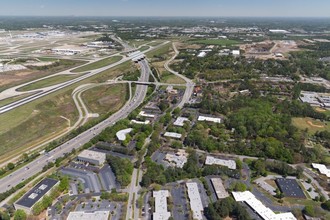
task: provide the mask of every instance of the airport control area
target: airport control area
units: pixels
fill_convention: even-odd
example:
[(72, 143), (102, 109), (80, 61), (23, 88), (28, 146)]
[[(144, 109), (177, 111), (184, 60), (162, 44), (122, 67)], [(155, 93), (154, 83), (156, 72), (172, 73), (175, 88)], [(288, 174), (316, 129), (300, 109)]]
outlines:
[(190, 17), (181, 18), (89, 17), (43, 17), (0, 18), (0, 219), (99, 220), (197, 220), (253, 220), (326, 220), (330, 219), (330, 20), (295, 19), (279, 20), (251, 18), (247, 19)]

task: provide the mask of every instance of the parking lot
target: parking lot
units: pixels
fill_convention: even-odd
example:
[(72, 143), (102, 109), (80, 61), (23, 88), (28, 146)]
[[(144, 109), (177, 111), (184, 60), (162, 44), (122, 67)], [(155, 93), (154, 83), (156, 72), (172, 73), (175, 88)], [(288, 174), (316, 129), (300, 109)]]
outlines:
[[(62, 168), (60, 171), (62, 174), (70, 176), (79, 181), (84, 185), (84, 189), (85, 193), (96, 192), (96, 193), (101, 191), (102, 188), (99, 180), (96, 174), (90, 171), (86, 171), (67, 167), (69, 168)], [(72, 189), (71, 189), (72, 191), (74, 190)]]
[(109, 165), (106, 165), (102, 168), (101, 168), (98, 175), (99, 175), (104, 191), (105, 190), (109, 191), (114, 188), (119, 189), (120, 189), (120, 187), (118, 183), (116, 183), (116, 179), (115, 175), (111, 169)]
[(179, 220), (184, 220), (188, 219), (189, 213), (190, 212), (188, 204), (189, 203), (188, 199), (186, 195), (186, 189), (184, 184), (173, 183), (173, 184), (169, 185), (171, 186), (171, 190), (170, 191), (173, 201), (173, 206), (172, 215), (174, 219)]

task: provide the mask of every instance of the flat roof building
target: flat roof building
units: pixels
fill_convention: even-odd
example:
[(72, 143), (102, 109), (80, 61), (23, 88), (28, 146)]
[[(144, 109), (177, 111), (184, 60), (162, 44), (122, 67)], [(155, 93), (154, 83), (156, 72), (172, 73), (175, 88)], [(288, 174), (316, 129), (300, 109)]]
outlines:
[(128, 129), (121, 130), (116, 133), (116, 137), (119, 139), (117, 140), (124, 141), (126, 140), (126, 135), (130, 133), (133, 129), (132, 128), (128, 128)]
[(175, 126), (180, 126), (180, 127), (184, 126), (184, 122), (187, 121), (189, 121), (189, 119), (185, 117), (178, 117), (174, 123)]
[(76, 211), (74, 212), (70, 212), (68, 218), (67, 216), (67, 220), (103, 220), (108, 220), (110, 215), (110, 212), (108, 211), (87, 211), (89, 212), (81, 211)]
[(313, 168), (318, 170), (321, 174), (326, 175), (329, 179), (330, 177), (330, 169), (329, 169), (324, 165), (322, 164), (312, 163), (312, 166)]
[(167, 153), (165, 157), (165, 160), (169, 162), (170, 164), (171, 165), (179, 168), (183, 168), (184, 165), (187, 161), (188, 153), (186, 153), (186, 151), (182, 149), (179, 149), (177, 153), (173, 154), (174, 153)]
[(15, 204), (14, 202), (14, 206), (16, 210), (19, 209), (23, 210), (27, 213), (31, 215), (33, 206), (38, 202), (41, 201), (44, 196), (49, 194), (51, 190), (52, 189), (57, 185), (59, 184), (59, 181), (54, 179), (46, 178), (40, 182), (34, 187), (20, 198)]
[(150, 121), (149, 120), (143, 121), (131, 120), (132, 123), (137, 124), (141, 124), (146, 125), (150, 124)]
[(197, 56), (197, 57), (202, 58), (206, 56), (208, 54), (204, 51), (200, 52)]
[(221, 118), (210, 117), (204, 116), (199, 116), (198, 119), (198, 121), (204, 121), (217, 123), (221, 123)]
[(90, 164), (99, 165), (97, 166), (104, 164), (104, 163), (106, 159), (106, 155), (105, 153), (89, 150), (84, 150), (77, 156), (77, 160), (83, 162), (92, 163)]
[(167, 132), (163, 135), (166, 137), (174, 138), (179, 139), (182, 137), (182, 134), (177, 133), (173, 132)]
[(141, 111), (139, 114), (140, 116), (148, 118), (155, 118), (155, 115), (151, 114), (147, 114), (145, 111)]
[(318, 98), (318, 93), (314, 92), (301, 91), (301, 94), (299, 98), (301, 101), (309, 104), (313, 106), (320, 106), (321, 104), (317, 98)]
[(239, 56), (240, 54), (240, 50), (232, 50), (232, 55), (235, 56)]
[(207, 156), (205, 162), (206, 165), (219, 165), (228, 167), (230, 169), (236, 169), (236, 162), (233, 160), (229, 160), (219, 159), (211, 156)]
[(249, 191), (245, 191), (243, 192), (232, 192), (234, 199), (238, 202), (244, 202), (259, 215), (262, 219), (267, 220), (296, 220), (295, 216), (290, 212), (286, 213), (281, 213), (277, 214), (272, 211), (272, 210), (268, 208), (261, 202)]
[(204, 209), (201, 198), (198, 188), (197, 183), (193, 182), (191, 183), (186, 183), (188, 190), (188, 196), (189, 198), (191, 211), (193, 212), (193, 219), (202, 220), (203, 220), (203, 213), (202, 213)]
[(186, 183), (186, 184), (188, 191), (188, 195), (190, 202), (190, 206), (193, 213), (193, 219), (202, 220), (203, 220), (203, 213), (204, 207), (203, 207), (200, 195), (198, 188), (198, 186), (196, 182), (189, 182), (191, 183)]
[(296, 179), (278, 178), (275, 181), (279, 188), (282, 193), (287, 197), (298, 198), (305, 199), (306, 197), (303, 191), (297, 182), (297, 180)]
[(222, 180), (219, 178), (212, 178), (210, 179), (214, 190), (218, 199), (223, 199), (229, 197), (229, 195), (224, 186), (223, 185)]
[(161, 190), (157, 191), (153, 191), (153, 196), (155, 199), (155, 211), (153, 214), (153, 219), (156, 220), (166, 220), (170, 218), (171, 214), (167, 209), (167, 198), (169, 195), (169, 191), (167, 190)]

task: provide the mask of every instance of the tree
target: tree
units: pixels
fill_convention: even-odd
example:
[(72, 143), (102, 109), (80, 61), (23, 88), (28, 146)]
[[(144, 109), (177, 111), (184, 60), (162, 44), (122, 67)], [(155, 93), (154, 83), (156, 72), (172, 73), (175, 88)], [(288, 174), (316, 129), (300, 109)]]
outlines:
[(237, 169), (240, 169), (238, 170), (242, 169), (243, 165), (242, 161), (239, 159), (237, 159), (235, 160)]
[(326, 210), (330, 211), (330, 200), (327, 201), (323, 203), (322, 203), (321, 207)]
[(0, 212), (0, 219), (3, 220), (10, 220), (10, 216), (9, 216), (8, 212)]
[(62, 178), (60, 182), (59, 187), (58, 189), (62, 192), (69, 189), (69, 178), (66, 176), (62, 177)]
[(315, 217), (315, 210), (313, 206), (309, 205), (307, 207), (306, 205), (303, 211), (304, 213), (305, 214), (311, 217)]
[(15, 167), (16, 166), (12, 163), (8, 163), (7, 165), (7, 169), (10, 170), (14, 169)]
[(18, 209), (15, 213), (14, 216), (14, 220), (26, 220), (27, 218), (27, 217), (26, 213), (22, 210)]

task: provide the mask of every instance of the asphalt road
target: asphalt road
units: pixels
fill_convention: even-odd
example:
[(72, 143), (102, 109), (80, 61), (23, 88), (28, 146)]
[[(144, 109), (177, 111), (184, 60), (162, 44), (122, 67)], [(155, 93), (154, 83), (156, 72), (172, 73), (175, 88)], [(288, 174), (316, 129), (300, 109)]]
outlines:
[[(23, 105), (55, 92), (74, 84), (85, 79), (89, 78), (102, 72), (110, 68), (112, 68), (126, 62), (130, 60), (134, 60), (136, 58), (141, 56), (141, 53), (140, 53), (126, 57), (115, 63), (95, 70), (91, 70), (90, 72), (83, 75), (74, 79), (52, 86), (51, 86), (41, 89), (34, 90), (28, 92), (37, 92), (37, 93), (17, 101), (6, 105), (1, 107), (0, 108), (0, 114), (7, 112)], [(35, 81), (31, 81), (31, 82), (14, 87), (10, 89), (9, 89), (11, 93), (15, 92), (15, 88), (19, 88)], [(153, 50), (162, 46), (168, 43), (169, 42), (165, 42), (153, 48), (149, 48), (146, 52)], [(14, 89), (13, 91), (11, 90)], [(8, 91), (3, 91), (6, 92)]]
[[(66, 153), (72, 152), (72, 149), (76, 149), (87, 143), (94, 137), (100, 133), (106, 128), (114, 124), (120, 120), (125, 118), (142, 103), (146, 95), (147, 91), (147, 85), (136, 85), (135, 95), (125, 104), (122, 109), (112, 115), (107, 119), (101, 122), (95, 126), (84, 132), (53, 150), (47, 155), (43, 155), (39, 157), (34, 161), (23, 167), (17, 170), (11, 174), (5, 177), (0, 180), (0, 193), (8, 190), (12, 187), (15, 186), (21, 182), (23, 178), (26, 179), (40, 172), (44, 166), (62, 156)], [(145, 82), (149, 80), (150, 69), (147, 61), (144, 60), (139, 62), (141, 69), (141, 76), (139, 80)]]
[(193, 92), (194, 88), (195, 85), (193, 81), (186, 77), (173, 70), (169, 67), (169, 65), (176, 57), (179, 53), (174, 43), (172, 45), (175, 52), (175, 55), (169, 60), (164, 64), (165, 69), (175, 75), (183, 79), (186, 83), (186, 87), (185, 92), (182, 98), (180, 103), (178, 105), (179, 108), (183, 108), (185, 103), (188, 103), (191, 96)]

